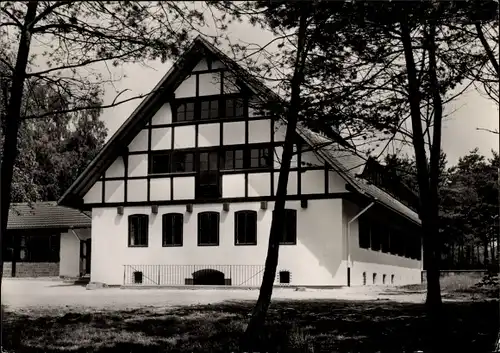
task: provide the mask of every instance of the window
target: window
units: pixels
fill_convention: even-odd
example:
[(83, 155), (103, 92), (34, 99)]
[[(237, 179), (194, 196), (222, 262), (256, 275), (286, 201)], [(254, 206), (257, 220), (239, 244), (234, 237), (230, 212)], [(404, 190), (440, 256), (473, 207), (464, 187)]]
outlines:
[(174, 173), (191, 172), (195, 171), (194, 160), (194, 153), (190, 152), (167, 152), (165, 153), (157, 154), (153, 154), (150, 159), (151, 167), (150, 174)]
[[(297, 238), (297, 229), (296, 231), (297, 223), (297, 219), (296, 210), (289, 209), (285, 209), (284, 232), (281, 237), (280, 241), (280, 245), (295, 245)], [(274, 217), (274, 210), (273, 215)]]
[(131, 215), (128, 217), (129, 229), (129, 247), (133, 247), (148, 246), (148, 238), (149, 222), (148, 215)]
[(176, 110), (176, 113), (173, 120), (175, 122), (193, 121), (195, 117), (195, 103), (193, 102), (188, 102), (184, 103), (179, 103)]
[(244, 107), (242, 99), (238, 98), (234, 98), (230, 99), (227, 99), (225, 103), (225, 117), (228, 118), (239, 118), (244, 116)]
[(372, 278), (372, 284), (374, 284), (375, 286), (377, 278), (377, 274), (375, 273), (373, 273)]
[(198, 214), (198, 245), (207, 246), (205, 245), (218, 246), (219, 244), (219, 212), (203, 212)]
[(164, 247), (173, 246), (183, 246), (183, 215), (178, 213), (170, 213), (162, 215), (162, 243)]
[(390, 231), (389, 227), (383, 226), (381, 226), (380, 229), (381, 235), (380, 233), (381, 239), (381, 248), (382, 252), (387, 253), (389, 253), (390, 247)]
[(170, 173), (170, 163), (171, 159), (170, 157), (170, 153), (166, 153), (162, 154), (157, 154), (151, 155), (150, 164), (150, 173), (156, 174), (169, 173)]
[(172, 173), (183, 172), (192, 172), (195, 170), (194, 163), (194, 153), (178, 152), (174, 152), (172, 155), (172, 162), (171, 171)]
[(18, 242), (19, 247), (19, 251), (16, 257), (16, 261), (23, 262), (59, 262), (60, 234), (36, 234), (28, 232), (22, 232), (26, 235), (19, 235), (14, 241)]
[(235, 245), (257, 245), (257, 211), (239, 211), (235, 213)]
[(386, 274), (383, 274), (382, 279), (382, 284), (386, 284)]
[(197, 178), (196, 198), (220, 198), (222, 193), (221, 187), (222, 185), (221, 180), (221, 176), (218, 169), (218, 162), (219, 156), (218, 151), (212, 151), (208, 152), (201, 152), (199, 155), (199, 168)]
[(250, 152), (250, 168), (267, 168), (271, 166), (272, 165), (270, 156), (271, 156), (269, 148), (261, 148), (257, 149), (251, 149)]
[(216, 119), (220, 118), (219, 109), (219, 101), (217, 100), (211, 100), (207, 101), (202, 101), (201, 103), (200, 120), (205, 120)]
[(237, 169), (243, 169), (244, 167), (244, 150), (240, 149), (236, 150), (229, 150), (225, 151), (225, 156), (224, 161), (223, 168), (228, 170)]
[(376, 222), (371, 222), (371, 227), (370, 235), (371, 239), (370, 240), (371, 249), (374, 251), (380, 251), (381, 249), (381, 233), (382, 229), (378, 223)]
[(363, 285), (366, 285), (366, 272), (364, 272), (362, 273), (363, 281)]
[(416, 258), (417, 260), (421, 260), (421, 254), (422, 256), (421, 249), (422, 245), (421, 241), (422, 241), (420, 234), (417, 233), (416, 240), (416, 247), (417, 245), (416, 254)]
[(366, 216), (361, 216), (359, 219), (359, 247), (362, 248), (369, 249), (370, 247), (370, 227), (369, 220)]

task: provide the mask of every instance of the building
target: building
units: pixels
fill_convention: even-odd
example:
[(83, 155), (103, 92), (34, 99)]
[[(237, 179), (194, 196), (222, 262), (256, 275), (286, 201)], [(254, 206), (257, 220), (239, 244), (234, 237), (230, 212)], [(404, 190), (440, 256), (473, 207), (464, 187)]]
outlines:
[(78, 210), (62, 206), (58, 206), (56, 202), (38, 202), (33, 204), (23, 203), (13, 203), (10, 208), (7, 229), (7, 233), (3, 239), (5, 252), (3, 257), (4, 265), (4, 277), (52, 277), (56, 276), (76, 278), (90, 273), (90, 238), (91, 216)]
[[(279, 101), (274, 93), (213, 46), (198, 37), (193, 44), (124, 123), (58, 202), (63, 205), (92, 211), (92, 236), (91, 281), (115, 285), (145, 284), (160, 285), (212, 284), (239, 286), (260, 286), (263, 272), (285, 129), (285, 123), (264, 110), (269, 101)], [(296, 149), (289, 178), (285, 232), (281, 244), (276, 284), (311, 286), (420, 283), (422, 264), (421, 259), (420, 222), (417, 214), (408, 206), (360, 175), (364, 171), (366, 162), (347, 151), (342, 139), (331, 140), (300, 126), (296, 138)]]

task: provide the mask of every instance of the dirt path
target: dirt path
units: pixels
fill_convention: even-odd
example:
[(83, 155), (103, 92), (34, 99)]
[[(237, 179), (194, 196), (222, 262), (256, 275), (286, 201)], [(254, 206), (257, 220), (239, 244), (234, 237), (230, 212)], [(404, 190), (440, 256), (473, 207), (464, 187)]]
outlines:
[[(215, 303), (230, 300), (257, 300), (258, 290), (218, 289), (193, 289), (189, 290), (175, 289), (131, 289), (109, 288), (94, 290), (87, 290), (81, 286), (64, 284), (60, 281), (25, 279), (4, 279), (2, 286), (2, 304), (12, 309), (78, 307), (92, 308), (100, 310), (113, 309), (129, 309), (143, 307), (166, 307)], [(425, 297), (422, 293), (404, 294), (384, 294), (388, 287), (369, 287), (353, 287), (349, 288), (297, 291), (290, 288), (283, 288), (275, 289), (272, 297), (276, 300), (339, 299), (346, 300), (388, 300), (401, 302), (422, 303)]]

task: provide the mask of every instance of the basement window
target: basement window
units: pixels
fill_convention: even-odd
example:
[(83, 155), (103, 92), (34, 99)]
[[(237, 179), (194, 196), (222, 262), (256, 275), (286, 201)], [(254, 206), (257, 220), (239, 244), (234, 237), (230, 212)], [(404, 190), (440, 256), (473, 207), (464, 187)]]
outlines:
[(142, 284), (143, 282), (143, 273), (140, 271), (137, 271), (133, 272), (133, 280), (134, 284)]
[(280, 271), (279, 274), (279, 283), (282, 284), (289, 284), (290, 282), (290, 272), (288, 271)]

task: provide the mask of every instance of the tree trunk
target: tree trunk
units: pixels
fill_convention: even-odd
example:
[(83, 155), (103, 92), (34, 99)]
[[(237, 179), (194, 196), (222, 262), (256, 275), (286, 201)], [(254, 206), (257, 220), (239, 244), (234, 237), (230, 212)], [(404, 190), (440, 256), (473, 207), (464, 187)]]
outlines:
[(0, 192), (1, 198), (0, 202), (1, 206), (0, 215), (0, 240), (1, 244), (0, 267), (0, 287), (3, 276), (3, 254), (4, 250), (3, 237), (6, 234), (9, 210), (11, 201), (11, 187), (12, 183), (14, 166), (17, 155), (17, 142), (20, 123), (20, 114), (23, 97), (24, 85), (25, 80), (31, 41), (31, 31), (36, 14), (36, 10), (38, 5), (38, 1), (30, 1), (27, 6), (23, 27), (20, 34), (18, 51), (14, 70), (12, 78), (12, 82), (5, 123), (3, 154), (0, 170)]
[(271, 300), (278, 262), (279, 254), (279, 243), (285, 227), (284, 220), (288, 181), (294, 144), (296, 140), (296, 130), (300, 105), (300, 88), (303, 81), (303, 71), (306, 54), (305, 49), (306, 23), (307, 13), (301, 13), (298, 35), (298, 41), (294, 72), (291, 82), (291, 95), (290, 104), (287, 110), (286, 117), (286, 132), (276, 194), (276, 200), (271, 225), (267, 254), (263, 279), (260, 289), (259, 296), (256, 304), (252, 311), (252, 315), (242, 340), (242, 347), (244, 351), (260, 349), (265, 347), (260, 347), (263, 342), (262, 335), (266, 316)]
[(500, 67), (496, 57), (487, 40), (486, 39), (482, 30), (480, 21), (476, 21), (475, 26), (477, 33), (482, 45), (486, 52), (488, 59), (494, 68), (496, 72), (497, 76), (499, 76), (500, 74)]
[[(431, 14), (431, 19), (429, 25), (429, 31), (427, 37), (427, 42), (429, 58), (429, 69), (430, 87), (432, 94), (432, 103), (434, 111), (434, 122), (432, 131), (433, 135), (432, 145), (430, 151), (429, 196), (430, 205), (429, 212), (429, 217), (434, 228), (431, 243), (433, 258), (431, 271), (433, 272), (433, 282), (428, 289), (426, 304), (433, 314), (441, 318), (440, 311), (442, 305), (439, 280), (440, 276), (439, 265), (440, 255), (442, 247), (439, 230), (439, 186), (441, 147), (441, 138), (443, 110), (442, 100), (440, 94), (440, 84), (437, 76), (436, 47), (435, 41), (436, 35), (436, 25)], [(434, 14), (437, 16), (439, 10)]]
[[(437, 312), (441, 306), (441, 296), (440, 292), (438, 258), (438, 239), (439, 235), (438, 226), (438, 208), (437, 183), (439, 175), (439, 153), (435, 156), (434, 150), (437, 148), (440, 153), (440, 143), (432, 147), (430, 169), (428, 166), (425, 149), (424, 136), (422, 126), (420, 106), (421, 102), (420, 90), (413, 53), (412, 37), (405, 12), (400, 22), (401, 28), (401, 37), (404, 50), (408, 79), (408, 87), (412, 129), (412, 135), (417, 171), (417, 178), (419, 187), (420, 209), (420, 217), (422, 222), (423, 236), (424, 260), (427, 272), (427, 293), (426, 304), (430, 313)], [(440, 120), (434, 130), (433, 143), (440, 142)], [(440, 113), (435, 111), (435, 117)], [(437, 105), (434, 109), (441, 107)]]

